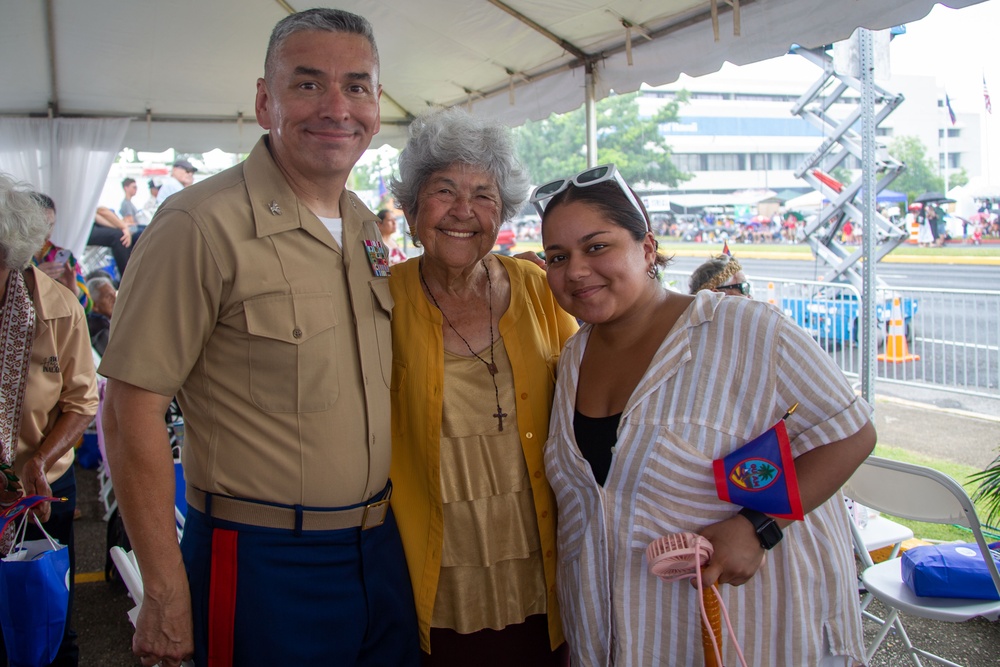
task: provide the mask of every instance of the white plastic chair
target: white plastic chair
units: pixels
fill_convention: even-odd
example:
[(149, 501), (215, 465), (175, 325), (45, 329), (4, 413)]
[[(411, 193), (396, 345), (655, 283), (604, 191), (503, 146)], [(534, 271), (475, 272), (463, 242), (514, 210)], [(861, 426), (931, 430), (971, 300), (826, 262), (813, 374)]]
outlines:
[[(926, 467), (870, 456), (844, 486), (844, 493), (864, 505), (885, 513), (911, 520), (933, 523), (962, 525), (970, 529), (984, 559), (995, 588), (1000, 596), (1000, 574), (992, 558), (973, 505), (963, 488), (949, 476)], [(871, 646), (876, 649), (888, 631), (896, 625), (899, 612), (936, 620), (951, 622), (964, 622), (980, 615), (995, 622), (1000, 616), (1000, 600), (990, 601), (956, 598), (918, 597), (903, 582), (900, 559), (896, 558), (877, 564), (870, 564), (870, 557), (862, 576), (864, 587), (890, 611), (879, 634)], [(921, 657), (955, 667), (961, 667), (956, 663), (913, 646), (903, 630), (900, 637), (911, 660), (919, 666)], [(855, 543), (861, 538), (855, 530)]]
[(108, 466), (103, 428), (103, 412), (106, 384), (106, 378), (98, 378), (98, 383), (99, 404), (97, 413), (95, 417), (95, 427), (98, 446), (101, 457), (101, 462), (98, 467), (97, 476), (99, 487), (98, 495), (105, 510), (103, 520), (108, 521), (113, 513), (117, 506), (117, 501), (114, 497), (113, 487)]

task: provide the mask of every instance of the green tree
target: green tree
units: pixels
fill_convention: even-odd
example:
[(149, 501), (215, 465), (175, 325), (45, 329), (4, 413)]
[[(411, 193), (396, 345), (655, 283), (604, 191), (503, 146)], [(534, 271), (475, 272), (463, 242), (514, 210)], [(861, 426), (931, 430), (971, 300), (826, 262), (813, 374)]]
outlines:
[(830, 175), (839, 182), (846, 185), (852, 182), (854, 177), (851, 171), (845, 167), (839, 166), (830, 172)]
[[(691, 177), (675, 166), (671, 159), (671, 151), (659, 129), (660, 124), (677, 121), (680, 102), (687, 101), (684, 93), (665, 105), (651, 117), (641, 118), (637, 93), (625, 95), (613, 95), (597, 103), (597, 127), (598, 163), (614, 163), (627, 181), (634, 184), (657, 184), (672, 187)], [(520, 157), (528, 169), (532, 182), (537, 184), (578, 172), (586, 168), (585, 110), (581, 107), (576, 110), (539, 121), (529, 122), (514, 131)]]
[[(376, 150), (368, 151), (358, 162), (352, 170), (348, 183), (348, 188), (355, 191), (362, 190), (380, 190), (379, 181), (381, 177), (387, 190), (390, 179), (397, 171), (399, 151), (389, 146), (383, 146)], [(378, 208), (389, 207), (392, 199), (391, 195), (387, 192), (378, 203)]]
[(949, 174), (949, 188), (968, 185), (969, 177), (966, 169), (963, 167), (957, 172)]
[(944, 184), (943, 179), (937, 175), (938, 165), (926, 155), (927, 149), (918, 138), (913, 136), (900, 136), (893, 140), (889, 146), (889, 153), (907, 167), (894, 181), (890, 187), (895, 190), (906, 193), (909, 201), (913, 200), (922, 193), (930, 191), (943, 191)]

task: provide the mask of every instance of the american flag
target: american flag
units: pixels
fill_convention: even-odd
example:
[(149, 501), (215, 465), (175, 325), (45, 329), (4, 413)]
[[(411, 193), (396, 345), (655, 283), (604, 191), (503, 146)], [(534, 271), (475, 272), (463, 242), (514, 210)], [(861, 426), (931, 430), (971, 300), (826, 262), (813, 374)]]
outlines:
[(986, 112), (992, 114), (992, 108), (991, 101), (984, 75), (983, 78), (983, 92)]
[(956, 125), (956, 116), (954, 112), (950, 103), (950, 97), (946, 94), (946, 101), (945, 99), (948, 114), (952, 125)]

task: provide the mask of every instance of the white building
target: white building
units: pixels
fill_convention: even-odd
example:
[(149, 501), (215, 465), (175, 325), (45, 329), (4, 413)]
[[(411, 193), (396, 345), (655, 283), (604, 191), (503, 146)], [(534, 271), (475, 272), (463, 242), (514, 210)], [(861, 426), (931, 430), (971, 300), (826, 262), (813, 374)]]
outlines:
[[(670, 85), (643, 89), (640, 98), (641, 111), (650, 114), (684, 90), (690, 98), (680, 106), (678, 122), (660, 127), (672, 150), (675, 164), (694, 177), (669, 191), (672, 201), (681, 207), (705, 200), (704, 194), (723, 194), (741, 190), (808, 191), (808, 184), (794, 176), (795, 168), (824, 140), (820, 131), (790, 112), (794, 102), (819, 78), (821, 71), (803, 58), (791, 55), (775, 60), (737, 68), (728, 65), (716, 73), (696, 78), (684, 77)], [(947, 163), (952, 173), (964, 168), (970, 178), (981, 174), (981, 118), (973, 113), (958, 113), (956, 125), (951, 125), (944, 103), (945, 91), (937, 86), (933, 77), (901, 76), (878, 82), (889, 91), (902, 93), (906, 99), (877, 129), (877, 140), (888, 145), (897, 136), (915, 136), (923, 143), (931, 160), (937, 153), (942, 166), (947, 149)], [(853, 110), (857, 99), (847, 94), (830, 108), (835, 118)], [(850, 158), (842, 165), (850, 169), (861, 169), (857, 160)], [(665, 192), (650, 184), (651, 192)]]

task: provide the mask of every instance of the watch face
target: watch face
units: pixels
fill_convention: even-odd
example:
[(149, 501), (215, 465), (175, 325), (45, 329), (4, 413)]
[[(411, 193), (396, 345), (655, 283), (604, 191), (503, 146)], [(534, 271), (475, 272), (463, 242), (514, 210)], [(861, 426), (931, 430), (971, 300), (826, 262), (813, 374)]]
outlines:
[(778, 525), (775, 520), (763, 513), (748, 508), (744, 508), (738, 513), (750, 521), (753, 526), (762, 547), (767, 550), (772, 548), (781, 541), (783, 534), (781, 529)]
[(770, 520), (758, 529), (758, 536), (764, 549), (771, 549), (781, 541), (783, 534), (780, 528), (775, 521)]

